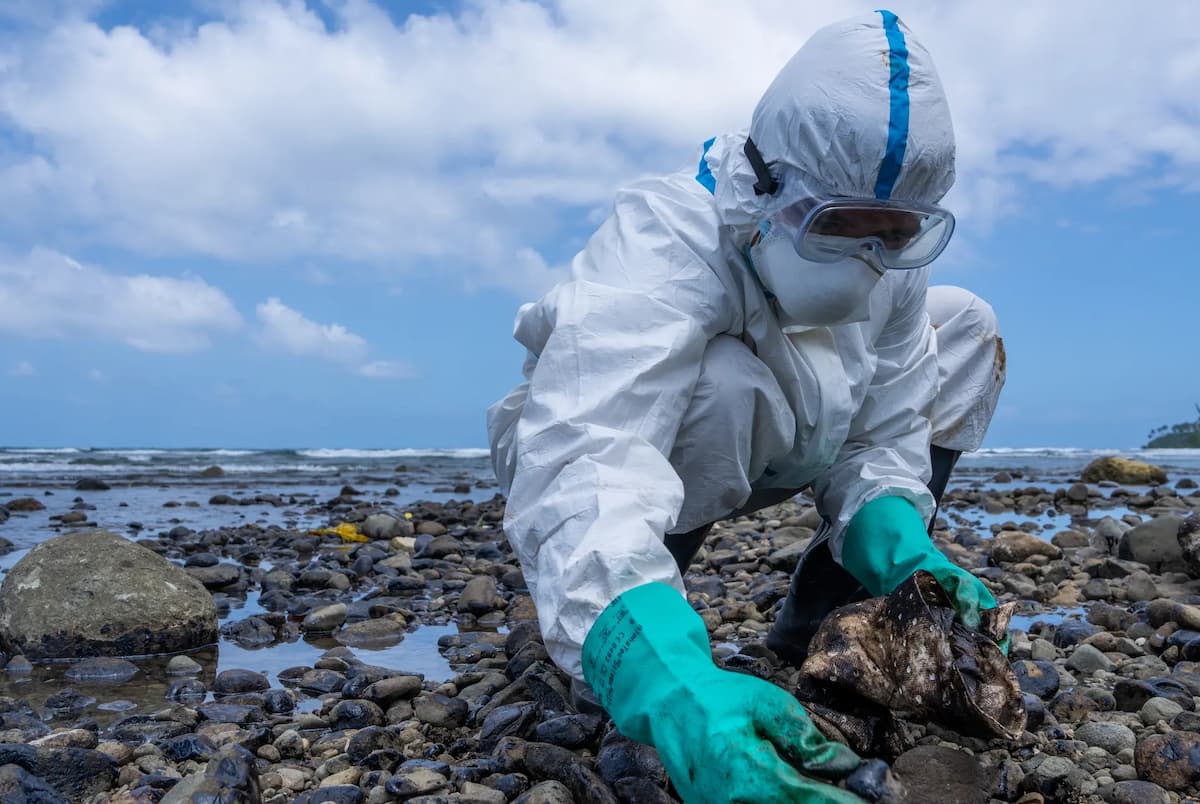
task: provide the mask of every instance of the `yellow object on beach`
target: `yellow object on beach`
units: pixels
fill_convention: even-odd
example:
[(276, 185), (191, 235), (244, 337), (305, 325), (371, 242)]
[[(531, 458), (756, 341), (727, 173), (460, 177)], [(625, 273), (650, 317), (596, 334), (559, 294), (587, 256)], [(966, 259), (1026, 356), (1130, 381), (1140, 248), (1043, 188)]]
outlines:
[(309, 531), (309, 535), (335, 535), (340, 537), (343, 541), (352, 542), (365, 542), (369, 539), (359, 531), (357, 526), (351, 523), (345, 522), (341, 522), (337, 526)]

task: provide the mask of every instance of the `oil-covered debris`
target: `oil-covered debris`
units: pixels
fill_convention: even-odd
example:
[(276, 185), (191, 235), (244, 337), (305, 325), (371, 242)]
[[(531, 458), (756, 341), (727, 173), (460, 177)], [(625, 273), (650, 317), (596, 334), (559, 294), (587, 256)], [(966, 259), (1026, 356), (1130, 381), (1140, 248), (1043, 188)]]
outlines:
[(969, 629), (957, 621), (945, 593), (931, 575), (920, 571), (889, 595), (845, 606), (829, 614), (811, 643), (809, 656), (802, 666), (797, 694), (824, 733), (867, 755), (894, 758), (912, 745), (903, 721), (933, 721), (968, 736), (1016, 739), (1025, 728), (1026, 716), (1022, 695), (1006, 656), (996, 644), (1005, 634), (1015, 606), (1011, 603), (985, 612), (979, 631)]

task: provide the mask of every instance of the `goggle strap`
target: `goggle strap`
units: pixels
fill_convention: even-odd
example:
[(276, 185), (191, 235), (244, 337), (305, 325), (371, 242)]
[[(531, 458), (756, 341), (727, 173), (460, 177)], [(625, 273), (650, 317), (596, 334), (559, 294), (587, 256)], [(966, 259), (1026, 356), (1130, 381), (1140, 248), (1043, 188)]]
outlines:
[(753, 141), (748, 136), (743, 149), (745, 154), (756, 176), (757, 182), (753, 185), (756, 195), (774, 195), (779, 186), (777, 181), (771, 174), (765, 161)]

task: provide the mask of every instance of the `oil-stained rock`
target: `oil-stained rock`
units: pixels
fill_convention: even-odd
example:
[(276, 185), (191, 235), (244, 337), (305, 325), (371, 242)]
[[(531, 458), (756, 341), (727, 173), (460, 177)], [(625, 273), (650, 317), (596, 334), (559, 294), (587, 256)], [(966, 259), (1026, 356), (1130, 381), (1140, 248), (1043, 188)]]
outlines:
[(1021, 691), (1006, 658), (995, 642), (1003, 637), (1014, 608), (1011, 603), (985, 612), (979, 632), (967, 628), (955, 620), (946, 595), (932, 576), (920, 571), (889, 595), (845, 606), (830, 614), (817, 632), (801, 670), (797, 696), (808, 705), (819, 728), (836, 727), (832, 736), (867, 754), (893, 756), (906, 746), (898, 720), (934, 721), (970, 736), (1016, 739), (1025, 728), (1026, 716)]

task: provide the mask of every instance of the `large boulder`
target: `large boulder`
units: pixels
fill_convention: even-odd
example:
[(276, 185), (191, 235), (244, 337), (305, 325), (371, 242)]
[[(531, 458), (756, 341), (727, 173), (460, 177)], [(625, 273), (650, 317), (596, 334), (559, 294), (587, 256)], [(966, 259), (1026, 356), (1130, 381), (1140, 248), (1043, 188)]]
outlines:
[(105, 530), (72, 532), (37, 545), (11, 569), (0, 587), (0, 644), (5, 650), (36, 659), (139, 655), (182, 651), (216, 642), (218, 632), (216, 607), (206, 588), (180, 568), (147, 549)]
[(1140, 461), (1114, 456), (1108, 456), (1093, 461), (1085, 469), (1082, 475), (1083, 482), (1094, 483), (1104, 481), (1133, 485), (1146, 485), (1167, 483), (1167, 473), (1160, 467)]
[(1180, 536), (1184, 521), (1181, 517), (1169, 516), (1160, 516), (1136, 526), (1122, 536), (1118, 546), (1118, 557), (1127, 560), (1137, 561), (1147, 565), (1155, 572), (1176, 571), (1184, 571), (1186, 567)]

